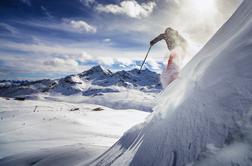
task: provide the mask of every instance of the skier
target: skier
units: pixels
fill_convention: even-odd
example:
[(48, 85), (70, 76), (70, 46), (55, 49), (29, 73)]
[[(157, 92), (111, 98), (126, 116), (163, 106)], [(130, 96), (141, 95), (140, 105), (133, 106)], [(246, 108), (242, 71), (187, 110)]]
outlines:
[(168, 48), (171, 52), (168, 60), (167, 67), (164, 69), (162, 74), (161, 75), (161, 82), (164, 89), (167, 85), (168, 85), (174, 80), (176, 79), (179, 73), (180, 67), (181, 66), (180, 64), (183, 59), (184, 58), (187, 47), (187, 43), (185, 39), (175, 30), (169, 27), (165, 30), (166, 31), (155, 38), (150, 42), (150, 46), (152, 46), (162, 40), (165, 40)]

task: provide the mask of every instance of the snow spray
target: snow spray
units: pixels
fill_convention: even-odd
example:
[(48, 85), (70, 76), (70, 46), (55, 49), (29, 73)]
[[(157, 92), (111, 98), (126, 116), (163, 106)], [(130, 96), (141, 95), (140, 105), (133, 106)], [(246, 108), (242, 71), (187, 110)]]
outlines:
[(178, 77), (181, 70), (191, 59), (195, 52), (191, 45), (188, 44), (186, 48), (179, 47), (175, 47), (175, 48), (171, 50), (170, 55), (168, 59), (166, 67), (163, 70), (160, 77), (160, 80), (163, 88), (165, 88), (174, 80)]

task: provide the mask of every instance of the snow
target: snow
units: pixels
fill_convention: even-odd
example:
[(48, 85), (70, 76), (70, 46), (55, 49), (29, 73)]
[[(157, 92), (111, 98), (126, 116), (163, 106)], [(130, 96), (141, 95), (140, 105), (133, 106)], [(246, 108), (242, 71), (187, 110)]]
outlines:
[(252, 165), (251, 157), (252, 155), (252, 125), (251, 121), (252, 97), (252, 59), (251, 55), (252, 49), (252, 0), (244, 0), (235, 13), (214, 36), (206, 45), (185, 67), (177, 80), (173, 82), (168, 86), (160, 97), (159, 102), (151, 116), (144, 124), (132, 129), (128, 132), (115, 144), (111, 148), (98, 158), (89, 163), (88, 165), (126, 165), (137, 166), (142, 165), (147, 166), (156, 165), (161, 166), (202, 165), (241, 165), (243, 166)]
[[(38, 165), (69, 165), (81, 163), (100, 154), (117, 141), (122, 136), (123, 132), (136, 124), (143, 122), (146, 117), (149, 113), (136, 110), (115, 110), (103, 106), (81, 103), (74, 103), (61, 99), (61, 101), (46, 100), (44, 97), (38, 97), (41, 99), (33, 100), (17, 101), (12, 99), (8, 100), (0, 98), (0, 165), (31, 165), (35, 163)], [(94, 111), (93, 108), (100, 108), (104, 109), (100, 111)], [(79, 110), (71, 111), (74, 108), (79, 108)]]
[[(152, 108), (155, 104), (155, 97), (160, 93), (161, 89), (160, 79), (158, 74), (147, 69), (143, 70), (139, 74), (139, 70), (135, 69), (128, 71), (119, 71), (114, 73), (100, 66), (95, 66), (90, 69), (79, 74), (67, 76), (63, 78), (55, 80), (42, 80), (30, 82), (2, 81), (0, 81), (0, 96), (7, 97), (24, 97), (27, 99), (35, 99), (39, 96), (45, 96), (46, 98), (50, 98), (54, 100), (59, 100), (59, 98), (64, 98), (64, 96), (70, 96), (74, 98), (79, 102), (94, 104), (97, 104), (116, 109), (136, 109), (144, 111), (151, 112)], [(70, 97), (66, 97), (67, 101), (70, 98)], [(72, 102), (76, 102), (73, 99)]]
[[(30, 100), (21, 101), (0, 99), (0, 150), (0, 165), (114, 165), (149, 166), (153, 165), (162, 166), (179, 166), (183, 165), (192, 166), (204, 165), (208, 166), (237, 165), (244, 166), (251, 165), (252, 147), (252, 62), (252, 0), (245, 0), (234, 14), (195, 57), (185, 66), (176, 80), (171, 83), (157, 99), (158, 104), (150, 102), (157, 96), (156, 76), (152, 76), (147, 86), (144, 79), (139, 79), (136, 71), (114, 73), (98, 66), (87, 72), (57, 80), (53, 80), (52, 87), (45, 93), (34, 94), (32, 90), (36, 92), (37, 87), (32, 86)], [(147, 112), (133, 110), (115, 110), (111, 107), (127, 108), (133, 106), (140, 106), (142, 100), (150, 108), (155, 106), (154, 111), (149, 117)], [(94, 95), (80, 96), (86, 90), (92, 91), (93, 88)], [(112, 108), (91, 104), (85, 104), (93, 102), (108, 105)], [(102, 111), (93, 111), (98, 107), (102, 107)], [(129, 129), (119, 140), (118, 139), (126, 129)], [(120, 91), (111, 93), (111, 89)], [(145, 70), (142, 76), (150, 71)], [(100, 95), (97, 89), (102, 89)], [(57, 87), (60, 91), (54, 91)], [(134, 87), (134, 82), (138, 83)], [(132, 125), (137, 125), (130, 129)]]

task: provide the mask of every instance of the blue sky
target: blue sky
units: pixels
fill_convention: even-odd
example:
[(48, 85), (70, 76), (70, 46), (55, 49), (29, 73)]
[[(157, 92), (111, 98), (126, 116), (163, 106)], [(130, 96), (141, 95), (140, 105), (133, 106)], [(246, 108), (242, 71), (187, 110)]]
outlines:
[[(29, 79), (56, 78), (70, 74), (81, 72), (96, 64), (100, 64), (112, 70), (132, 69), (138, 66), (143, 59), (148, 48), (150, 40), (164, 31), (166, 27), (170, 26), (179, 31), (189, 41), (195, 50), (196, 53), (218, 29), (231, 15), (240, 3), (240, 0), (208, 0), (204, 1), (194, 0), (106, 0), (62, 0), (58, 1), (46, 0), (0, 0), (0, 80), (5, 79)], [(154, 47), (147, 62), (147, 67), (152, 70), (160, 72), (166, 59), (169, 54), (164, 42), (162, 42)]]

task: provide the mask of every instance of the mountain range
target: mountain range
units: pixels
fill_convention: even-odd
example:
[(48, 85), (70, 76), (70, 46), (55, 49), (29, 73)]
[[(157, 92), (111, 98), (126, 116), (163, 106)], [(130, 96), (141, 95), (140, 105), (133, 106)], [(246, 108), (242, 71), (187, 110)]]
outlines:
[(0, 81), (0, 97), (13, 98), (17, 100), (43, 100), (81, 103), (96, 104), (116, 109), (134, 109), (151, 112), (152, 108), (155, 103), (155, 99), (161, 90), (160, 75), (147, 69), (140, 71), (137, 69), (126, 71), (121, 71), (113, 72), (99, 65), (91, 68), (81, 73), (67, 76), (59, 79), (46, 79), (34, 81), (30, 81), (4, 80)]
[(84, 96), (91, 96), (102, 95), (105, 93), (115, 92), (119, 92), (119, 88), (125, 88), (139, 90), (145, 92), (160, 92), (161, 88), (160, 79), (159, 80), (160, 75), (147, 69), (140, 71), (138, 69), (134, 69), (129, 71), (123, 71), (125, 70), (114, 72), (114, 73), (109, 70), (102, 67), (103, 66), (98, 65), (91, 68), (90, 69), (78, 74), (66, 76), (66, 77), (58, 79), (46, 79), (35, 81), (28, 81), (4, 80), (0, 81), (0, 96), (5, 97), (11, 97), (24, 96), (39, 93), (56, 93), (69, 96), (69, 95), (80, 94)]

